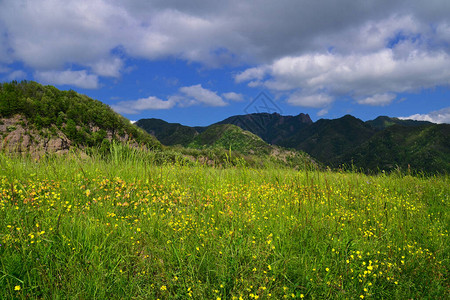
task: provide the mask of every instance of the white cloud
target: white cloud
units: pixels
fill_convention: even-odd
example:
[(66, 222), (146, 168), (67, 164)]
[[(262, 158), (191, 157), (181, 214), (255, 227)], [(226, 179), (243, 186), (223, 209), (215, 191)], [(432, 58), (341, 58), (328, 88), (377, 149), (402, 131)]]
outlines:
[(241, 94), (240, 94), (233, 92), (229, 92), (227, 93), (223, 93), (222, 96), (226, 99), (232, 101), (234, 101), (239, 102), (244, 100), (244, 96)]
[(45, 84), (66, 85), (71, 85), (87, 89), (95, 89), (99, 87), (98, 79), (98, 75), (88, 74), (86, 70), (77, 71), (68, 70), (64, 71), (49, 71), (37, 72), (33, 75), (36, 79)]
[[(141, 58), (153, 60), (171, 57), (212, 67), (244, 65), (249, 67), (235, 76), (236, 82), (246, 82), (253, 87), (265, 85), (268, 89), (291, 92), (299, 90), (308, 95), (327, 93), (332, 98), (345, 95), (378, 103), (389, 102), (375, 95), (385, 95), (450, 84), (449, 79), (450, 1), (394, 0), (390, 1), (368, 0), (364, 1), (344, 0), (309, 1), (306, 6), (304, 1), (220, 1), (198, 0), (194, 4), (179, 0), (168, 1), (126, 0), (37, 0), (33, 1), (1, 0), (0, 5), (0, 63), (21, 62), (37, 73), (62, 72), (70, 67), (83, 70), (94, 81), (102, 77), (118, 77), (127, 69), (126, 58)], [(207, 100), (223, 106), (218, 95)], [(190, 96), (190, 101), (202, 102), (202, 95), (199, 99)]]
[(115, 105), (111, 106), (116, 112), (126, 114), (137, 114), (145, 110), (154, 110), (169, 109), (175, 106), (176, 103), (172, 99), (166, 100), (162, 100), (156, 97), (151, 96), (147, 98), (142, 98), (137, 100), (131, 101), (122, 101)]
[(396, 95), (387, 93), (388, 94), (378, 94), (362, 99), (356, 101), (360, 104), (365, 104), (375, 106), (384, 106), (390, 104), (396, 97)]
[(329, 104), (333, 101), (332, 97), (326, 94), (322, 94), (304, 95), (300, 93), (295, 93), (287, 99), (287, 103), (296, 106), (311, 107), (316, 108), (323, 107)]
[(120, 72), (122, 69), (124, 64), (122, 60), (122, 59), (115, 57), (114, 58), (106, 59), (102, 59), (92, 64), (92, 69), (94, 73), (100, 76), (110, 77), (114, 77), (115, 78), (120, 77)]
[(329, 110), (328, 108), (323, 108), (325, 109), (321, 109), (318, 113), (317, 111), (317, 116), (321, 117), (327, 114), (328, 114)]
[(240, 73), (235, 76), (235, 79), (237, 83), (243, 82), (251, 80), (262, 80), (266, 75), (266, 74), (269, 70), (268, 68), (264, 66), (259, 66), (261, 67), (255, 67), (247, 69), (244, 71)]
[(205, 89), (199, 84), (180, 88), (179, 93), (171, 96), (166, 100), (162, 100), (156, 97), (152, 96), (146, 98), (142, 98), (137, 100), (123, 101), (111, 106), (116, 112), (123, 114), (137, 114), (147, 110), (155, 110), (170, 109), (176, 106), (181, 107), (186, 107), (194, 105), (203, 105), (216, 107), (228, 105), (220, 96), (216, 93), (209, 90)]
[(25, 79), (27, 75), (24, 71), (20, 70), (15, 70), (17, 71), (13, 71), (7, 76), (8, 80), (13, 81), (11, 80)]
[[(407, 58), (396, 58), (395, 49), (384, 49), (374, 53), (342, 55), (330, 53), (320, 54), (308, 54), (282, 58), (269, 65), (265, 65), (260, 67), (269, 78), (260, 83), (269, 89), (288, 92), (294, 90), (302, 89), (302, 94), (310, 94), (306, 99), (295, 94), (288, 99), (288, 103), (295, 105), (311, 106), (311, 102), (325, 105), (330, 103), (327, 99), (345, 95), (352, 97), (360, 104), (379, 105), (387, 105), (395, 99), (397, 93), (408, 92), (415, 92), (436, 86), (448, 86), (450, 82), (450, 55), (443, 51), (430, 52), (420, 51), (411, 52)], [(254, 79), (259, 80), (262, 76), (252, 68), (252, 73), (257, 74), (253, 77), (245, 76), (252, 84)], [(313, 95), (322, 95), (318, 101), (311, 101)], [(329, 97), (325, 99), (324, 94), (325, 92)]]
[(187, 87), (183, 87), (179, 89), (183, 95), (190, 103), (195, 104), (199, 103), (204, 104), (208, 106), (226, 106), (227, 104), (221, 97), (216, 94), (218, 93), (203, 88), (200, 84)]
[(416, 114), (406, 117), (399, 117), (399, 119), (409, 119), (423, 121), (427, 121), (435, 123), (445, 123), (450, 124), (450, 107), (448, 107), (440, 110), (429, 112), (431, 113), (425, 114)]
[[(290, 1), (276, 2), (265, 0), (257, 2), (244, 2), (235, 0), (218, 2), (203, 0), (196, 1), (196, 5), (188, 5), (183, 1), (67, 0), (63, 2), (56, 0), (41, 0), (29, 1), (3, 0), (0, 4), (0, 61), (7, 56), (8, 49), (12, 50), (12, 57), (36, 69), (62, 68), (67, 62), (85, 66), (93, 65), (106, 57), (112, 58), (111, 51), (119, 47), (133, 57), (156, 59), (170, 56), (213, 66), (232, 63), (267, 63), (283, 57), (321, 51), (331, 48), (344, 54), (378, 51), (399, 34), (408, 35), (424, 34), (431, 39), (445, 39), (448, 35), (448, 18), (450, 7), (445, 1), (437, 1), (431, 4), (419, 0), (403, 1), (362, 1), (342, 0), (316, 1), (307, 5), (302, 1)], [(434, 31), (429, 24), (433, 24)]]

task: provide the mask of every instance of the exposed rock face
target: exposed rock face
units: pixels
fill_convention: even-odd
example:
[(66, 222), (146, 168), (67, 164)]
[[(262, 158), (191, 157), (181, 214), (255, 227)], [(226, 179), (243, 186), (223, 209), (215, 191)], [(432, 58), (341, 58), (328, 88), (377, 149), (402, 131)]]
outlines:
[[(34, 158), (41, 158), (45, 153), (66, 154), (75, 144), (65, 134), (54, 125), (48, 128), (44, 128), (40, 130), (32, 129), (26, 118), (20, 115), (15, 115), (14, 117), (8, 118), (0, 118), (0, 151), (4, 151), (12, 153), (30, 154)], [(120, 142), (125, 143), (134, 148), (142, 148), (127, 132), (121, 136), (111, 131), (106, 131), (106, 135), (105, 139), (111, 142), (114, 139)], [(98, 127), (90, 126), (92, 132), (100, 131)], [(77, 130), (82, 130), (81, 126), (77, 126)]]
[(62, 132), (55, 127), (54, 130), (44, 129), (40, 132), (34, 129), (29, 129), (27, 121), (24, 117), (17, 115), (11, 118), (4, 118), (0, 119), (0, 150), (8, 152), (13, 152), (27, 154), (29, 153), (33, 158), (38, 158), (47, 153), (54, 153), (61, 154), (68, 153), (72, 143)]

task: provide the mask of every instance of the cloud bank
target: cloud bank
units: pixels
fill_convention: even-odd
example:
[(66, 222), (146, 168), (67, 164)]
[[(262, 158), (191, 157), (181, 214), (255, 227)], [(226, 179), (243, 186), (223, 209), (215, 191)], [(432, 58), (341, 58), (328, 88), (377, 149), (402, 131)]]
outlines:
[[(235, 75), (235, 82), (253, 87), (262, 87), (284, 95), (288, 104), (309, 107), (327, 107), (339, 98), (350, 97), (356, 104), (377, 106), (389, 105), (403, 92), (419, 92), (424, 89), (450, 85), (450, 2), (446, 0), (397, 0), (387, 1), (373, 0), (275, 1), (265, 0), (246, 2), (234, 0), (217, 2), (206, 0), (185, 1), (111, 0), (68, 0), (63, 2), (56, 0), (2, 0), (0, 4), (0, 70), (9, 68), (16, 61), (33, 70), (36, 79), (52, 84), (68, 84), (85, 88), (99, 88), (102, 78), (119, 78), (124, 74), (129, 59), (156, 60), (170, 58), (199, 63), (208, 68), (227, 66), (248, 66)], [(180, 93), (186, 106), (191, 103), (224, 106), (224, 100), (241, 101), (239, 96), (229, 94), (215, 97), (196, 87), (189, 87)], [(172, 105), (147, 98), (143, 103), (164, 107)], [(173, 103), (183, 102), (174, 98)]]

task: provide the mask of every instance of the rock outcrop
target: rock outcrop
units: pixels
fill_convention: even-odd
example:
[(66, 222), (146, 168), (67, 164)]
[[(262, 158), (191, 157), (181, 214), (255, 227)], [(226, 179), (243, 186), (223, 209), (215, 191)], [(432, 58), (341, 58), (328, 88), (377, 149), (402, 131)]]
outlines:
[(47, 153), (52, 153), (61, 154), (68, 153), (72, 143), (66, 136), (66, 135), (54, 126), (40, 130), (29, 128), (26, 118), (20, 115), (9, 118), (4, 118), (0, 119), (0, 150), (12, 153), (30, 154), (34, 158), (38, 158)]

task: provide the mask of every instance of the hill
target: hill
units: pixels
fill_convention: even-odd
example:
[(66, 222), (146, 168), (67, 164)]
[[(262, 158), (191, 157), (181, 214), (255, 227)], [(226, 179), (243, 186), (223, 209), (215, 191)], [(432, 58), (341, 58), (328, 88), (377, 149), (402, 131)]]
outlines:
[(269, 164), (275, 166), (302, 168), (306, 166), (320, 166), (317, 162), (304, 152), (300, 151), (286, 149), (275, 145), (269, 145), (258, 136), (235, 125), (229, 124), (214, 124), (206, 128), (203, 132), (198, 134), (187, 147), (190, 149), (196, 149), (208, 153), (207, 157), (219, 157), (225, 155), (225, 160), (229, 160), (232, 156), (234, 159), (234, 164), (241, 162), (251, 166), (261, 166)]
[(358, 167), (369, 170), (392, 170), (398, 167), (404, 170), (411, 169), (415, 171), (422, 171), (426, 173), (450, 173), (450, 124), (431, 124), (433, 125), (409, 126), (393, 125), (384, 130), (377, 133), (367, 141), (336, 159), (345, 164), (353, 164)]
[(14, 81), (12, 83), (0, 83), (0, 148), (9, 151), (29, 153), (35, 156), (39, 156), (47, 152), (66, 152), (73, 147), (97, 147), (108, 148), (111, 141), (124, 142), (137, 146), (139, 145), (151, 149), (161, 148), (161, 144), (152, 136), (132, 124), (128, 120), (116, 113), (108, 106), (98, 101), (72, 91), (62, 91), (52, 86), (44, 86), (35, 82), (24, 81), (19, 83)]
[(216, 124), (210, 126), (203, 132), (195, 137), (188, 146), (190, 147), (199, 149), (211, 147), (213, 148), (217, 147), (228, 150), (228, 149), (243, 153), (258, 154), (262, 155), (269, 154), (273, 148), (256, 135), (248, 131), (243, 130), (235, 125), (227, 124)]

